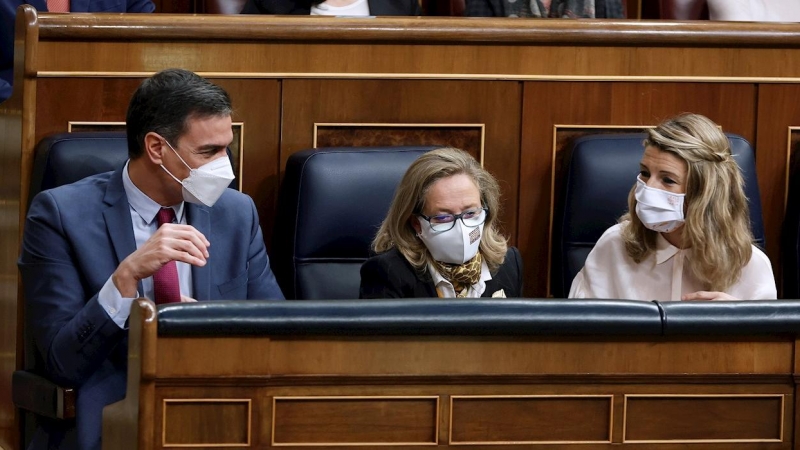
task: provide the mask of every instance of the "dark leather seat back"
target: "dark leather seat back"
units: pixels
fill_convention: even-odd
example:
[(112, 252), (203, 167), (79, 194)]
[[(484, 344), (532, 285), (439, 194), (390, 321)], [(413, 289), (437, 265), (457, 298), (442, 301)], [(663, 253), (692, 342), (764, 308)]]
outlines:
[(793, 155), (790, 167), (789, 187), (781, 239), (782, 298), (800, 299), (800, 159), (799, 155)]
[[(44, 138), (36, 145), (28, 201), (28, 205), (39, 192), (78, 181), (89, 176), (113, 170), (122, 165), (128, 158), (127, 138), (124, 132), (79, 132), (75, 133), (58, 133)], [(36, 419), (31, 416), (31, 412), (50, 418), (70, 418), (74, 413), (74, 394), (69, 394), (45, 378), (38, 375), (43, 373), (44, 365), (24, 322), (17, 325), (22, 328), (23, 342), (18, 344), (17, 351), (22, 352), (24, 371), (15, 372), (12, 384), (12, 394), (15, 403), (27, 413), (21, 416), (22, 448), (26, 447), (35, 429)], [(24, 308), (24, 304), (20, 304), (19, 308)]]
[[(576, 140), (573, 146), (564, 186), (564, 201), (557, 214), (554, 226), (553, 277), (553, 293), (555, 297), (564, 297), (568, 294), (572, 280), (582, 267), (589, 253), (605, 230), (616, 223), (619, 217), (627, 211), (627, 198), (639, 172), (639, 163), (644, 151), (642, 143), (645, 138), (644, 133), (628, 133), (585, 136)], [(745, 184), (745, 193), (749, 200), (751, 223), (756, 245), (764, 247), (764, 230), (753, 148), (745, 139), (737, 135), (727, 134), (730, 141), (733, 157), (741, 168)]]
[(387, 212), (397, 185), (411, 163), (422, 154), (437, 147), (371, 147), (367, 148), (323, 148), (295, 153), (288, 160), (279, 198), (271, 255), (272, 267), (285, 296), (290, 299), (358, 299), (360, 280), (360, 267), (370, 254), (370, 244)]
[[(28, 205), (39, 192), (78, 181), (89, 176), (113, 170), (124, 164), (128, 157), (127, 141), (125, 132), (79, 132), (77, 133), (57, 133), (44, 138), (36, 145), (34, 164), (31, 181)], [(25, 333), (24, 365), (27, 370), (43, 366), (36, 363), (37, 351), (32, 339)]]
[(89, 176), (113, 170), (122, 165), (128, 159), (128, 150), (125, 132), (79, 132), (77, 133), (60, 133), (51, 135), (42, 139), (37, 145), (35, 151), (35, 158), (30, 187), (29, 203), (38, 192), (78, 181)]

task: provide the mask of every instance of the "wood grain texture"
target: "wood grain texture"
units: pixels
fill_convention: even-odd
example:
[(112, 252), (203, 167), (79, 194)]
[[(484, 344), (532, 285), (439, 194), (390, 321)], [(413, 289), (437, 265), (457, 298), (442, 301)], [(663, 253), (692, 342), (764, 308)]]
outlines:
[(251, 440), (251, 403), (249, 399), (193, 399), (189, 400), (165, 399), (163, 406), (163, 414), (164, 432), (162, 441), (164, 446), (189, 445), (201, 446), (205, 444), (218, 446), (222, 445), (245, 446), (249, 445)]
[[(650, 342), (623, 339), (590, 341), (578, 339), (542, 339), (462, 337), (451, 344), (422, 337), (382, 338), (319, 338), (285, 339), (277, 337), (269, 341), (256, 338), (196, 338), (188, 339), (159, 338), (156, 369), (163, 377), (190, 378), (221, 374), (228, 376), (283, 375), (340, 375), (357, 376), (369, 374), (422, 376), (427, 375), (452, 376), (483, 374), (488, 375), (566, 375), (578, 373), (593, 374), (665, 375), (708, 374), (710, 370), (720, 374), (792, 374), (792, 342), (775, 341), (661, 340)], [(205, 348), (204, 354), (195, 354), (194, 347)]]
[(544, 396), (540, 397), (465, 397), (452, 397), (452, 432), (451, 443), (476, 444), (481, 443), (485, 444), (494, 443), (599, 442), (611, 440), (611, 417), (613, 397), (597, 397)]
[[(428, 124), (435, 125), (485, 124), (484, 167), (497, 178), (501, 188), (504, 209), (500, 216), (504, 231), (513, 241), (516, 233), (516, 196), (519, 183), (519, 162), (520, 110), (521, 88), (518, 83), (499, 82), (352, 80), (285, 80), (283, 84), (283, 117), (281, 139), (281, 167), (285, 167), (285, 163), (290, 154), (313, 146), (314, 123), (381, 124), (385, 126), (395, 124)], [(443, 144), (436, 135), (424, 135), (422, 140), (408, 143), (432, 145)]]
[(674, 441), (678, 442), (716, 440), (739, 441), (780, 441), (784, 440), (783, 427), (784, 399), (780, 396), (749, 397), (732, 395), (728, 396), (723, 395), (710, 397), (674, 396), (655, 397), (635, 396), (627, 398), (625, 441)]
[(350, 18), (288, 17), (252, 16), (195, 16), (163, 15), (152, 17), (137, 14), (126, 18), (113, 14), (99, 19), (88, 15), (69, 16), (41, 13), (41, 36), (47, 40), (69, 39), (92, 40), (137, 40), (167, 37), (175, 40), (196, 38), (200, 24), (204, 39), (225, 40), (251, 40), (255, 39), (288, 40), (312, 39), (317, 40), (343, 39), (348, 41), (439, 42), (481, 43), (486, 42), (517, 42), (567, 45), (571, 44), (614, 45), (631, 46), (654, 45), (760, 47), (792, 48), (800, 45), (800, 30), (789, 24), (717, 22), (677, 22), (606, 20), (581, 21), (581, 26), (575, 26), (575, 21), (562, 19), (510, 21), (502, 18), (485, 18), (480, 21), (481, 27), (475, 26), (475, 20), (456, 18), (385, 17), (374, 20)]
[(278, 444), (322, 445), (367, 444), (436, 444), (437, 403), (436, 398), (396, 398), (374, 397), (355, 398), (339, 397), (313, 397), (297, 399), (289, 397), (275, 398), (274, 409), (274, 430), (273, 443)]
[(789, 163), (792, 150), (790, 139), (790, 127), (800, 127), (800, 86), (783, 84), (759, 86), (758, 94), (756, 158), (765, 228), (768, 238), (766, 243), (768, 255), (773, 263), (773, 269), (777, 276), (781, 275), (780, 265), (776, 264), (781, 254), (780, 236), (787, 199)]

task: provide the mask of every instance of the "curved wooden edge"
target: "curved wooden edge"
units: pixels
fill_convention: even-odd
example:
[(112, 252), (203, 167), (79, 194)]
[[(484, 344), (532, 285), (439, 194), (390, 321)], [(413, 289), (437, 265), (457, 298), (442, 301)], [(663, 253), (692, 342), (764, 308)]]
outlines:
[(148, 450), (153, 448), (153, 420), (155, 407), (154, 403), (156, 360), (157, 316), (155, 304), (146, 298), (139, 298), (134, 301), (129, 319), (128, 370), (126, 397), (121, 401), (105, 407), (103, 413), (103, 449), (114, 450)]
[(386, 17), (370, 18), (293, 17), (240, 15), (102, 14), (45, 14), (40, 15), (41, 38), (49, 40), (74, 39), (97, 40), (188, 40), (201, 39), (242, 41), (268, 40), (358, 42), (362, 41), (404, 43), (508, 43), (552, 45), (574, 45), (738, 47), (763, 47), (784, 48), (800, 46), (800, 25), (792, 24), (695, 21), (637, 21), (594, 19), (588, 20), (557, 19), (539, 20), (512, 20), (501, 18)]

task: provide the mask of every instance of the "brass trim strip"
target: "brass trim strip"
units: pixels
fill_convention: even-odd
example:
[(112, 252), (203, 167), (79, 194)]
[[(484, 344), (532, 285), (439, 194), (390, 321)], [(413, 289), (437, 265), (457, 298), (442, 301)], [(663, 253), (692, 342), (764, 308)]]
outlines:
[[(550, 74), (532, 75), (510, 74), (426, 73), (367, 73), (309, 72), (211, 72), (197, 71), (198, 75), (208, 78), (232, 78), (236, 79), (247, 78), (259, 79), (264, 78), (288, 79), (293, 78), (303, 78), (314, 79), (318, 78), (377, 79), (442, 79), (465, 80), (498, 80), (521, 81), (645, 81), (668, 82), (714, 82), (737, 83), (800, 83), (800, 77), (736, 77), (714, 76), (658, 76), (636, 75), (566, 75)], [(36, 78), (108, 78), (113, 77), (146, 78), (154, 75), (156, 71), (37, 71)]]
[(73, 126), (81, 126), (79, 125), (88, 126), (125, 126), (127, 122), (109, 121), (68, 121), (67, 132), (72, 134), (73, 130)]
[[(450, 415), (448, 440), (450, 445), (457, 446), (488, 445), (547, 445), (560, 444), (564, 445), (569, 444), (613, 444), (613, 417), (614, 395), (610, 394), (560, 395), (556, 394), (534, 395), (512, 395), (454, 395), (450, 396)], [(609, 400), (609, 427), (608, 440), (588, 441), (568, 441), (564, 440), (550, 441), (453, 441), (453, 399), (474, 399), (476, 398), (489, 399), (501, 399), (532, 398), (536, 399), (545, 398), (555, 398), (559, 399), (576, 398), (605, 398)]]
[[(193, 398), (189, 399), (162, 399), (162, 447), (167, 448), (196, 448), (219, 447), (247, 447), (251, 446), (252, 440), (252, 399), (222, 398)], [(248, 408), (247, 439), (247, 443), (222, 443), (218, 444), (206, 443), (182, 444), (168, 444), (166, 441), (166, 411), (167, 403), (246, 403)]]
[[(623, 417), (623, 430), (622, 443), (645, 443), (649, 444), (664, 443), (668, 444), (685, 443), (765, 443), (784, 442), (784, 426), (786, 411), (786, 398), (785, 394), (624, 394)], [(698, 439), (646, 440), (631, 440), (627, 439), (627, 420), (628, 398), (780, 398), (781, 402), (780, 427), (779, 434), (781, 438), (775, 439)]]
[[(349, 446), (366, 447), (364, 446), (377, 447), (412, 446), (435, 446), (439, 445), (439, 419), (440, 399), (438, 395), (424, 396), (370, 396), (273, 396), (272, 401), (271, 436), (271, 446), (278, 447), (310, 447), (333, 446), (338, 447)], [(435, 400), (435, 418), (434, 441), (429, 443), (427, 442), (364, 442), (328, 443), (279, 443), (275, 441), (276, 405), (278, 401), (293, 401), (338, 400)]]

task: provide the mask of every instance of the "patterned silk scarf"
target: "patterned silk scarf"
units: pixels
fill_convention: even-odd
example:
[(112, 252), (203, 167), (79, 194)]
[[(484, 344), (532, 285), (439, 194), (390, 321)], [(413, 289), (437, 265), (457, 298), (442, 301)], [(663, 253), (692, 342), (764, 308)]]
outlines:
[(475, 257), (465, 263), (460, 265), (445, 263), (434, 261), (435, 268), (441, 274), (443, 278), (450, 282), (453, 286), (458, 298), (465, 298), (469, 291), (469, 287), (475, 284), (480, 280), (482, 264), (482, 256), (478, 252)]

